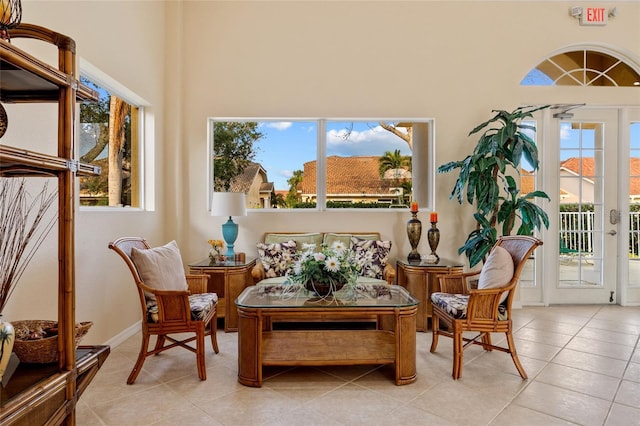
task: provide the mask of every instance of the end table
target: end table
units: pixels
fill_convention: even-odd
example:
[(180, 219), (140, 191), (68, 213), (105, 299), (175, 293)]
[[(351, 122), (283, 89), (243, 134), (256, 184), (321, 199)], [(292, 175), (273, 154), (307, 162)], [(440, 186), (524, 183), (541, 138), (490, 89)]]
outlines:
[(218, 296), (218, 317), (224, 318), (224, 328), (225, 332), (238, 331), (238, 314), (234, 302), (246, 287), (253, 284), (251, 272), (256, 262), (256, 258), (247, 258), (244, 262), (240, 261), (229, 261), (217, 263), (212, 261), (208, 258), (200, 261), (189, 264), (190, 273), (195, 274), (204, 274), (209, 276), (207, 288), (207, 292), (215, 292)]
[(410, 294), (420, 301), (416, 319), (416, 330), (425, 332), (429, 329), (428, 325), (432, 314), (432, 308), (430, 300), (430, 295), (434, 292), (439, 291), (439, 284), (437, 276), (439, 275), (463, 272), (463, 264), (445, 259), (439, 259), (436, 263), (424, 262), (409, 262), (405, 259), (398, 258), (396, 261), (396, 284), (402, 286), (408, 290)]

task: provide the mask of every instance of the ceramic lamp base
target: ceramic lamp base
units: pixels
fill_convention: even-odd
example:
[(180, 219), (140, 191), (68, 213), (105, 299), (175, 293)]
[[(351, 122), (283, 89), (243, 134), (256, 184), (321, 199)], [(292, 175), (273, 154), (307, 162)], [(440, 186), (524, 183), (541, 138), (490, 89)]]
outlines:
[(227, 251), (224, 255), (229, 259), (233, 259), (235, 254), (234, 251), (234, 244), (237, 238), (238, 232), (238, 224), (234, 223), (231, 217), (229, 217), (228, 221), (222, 225), (222, 230), (223, 238), (227, 246)]

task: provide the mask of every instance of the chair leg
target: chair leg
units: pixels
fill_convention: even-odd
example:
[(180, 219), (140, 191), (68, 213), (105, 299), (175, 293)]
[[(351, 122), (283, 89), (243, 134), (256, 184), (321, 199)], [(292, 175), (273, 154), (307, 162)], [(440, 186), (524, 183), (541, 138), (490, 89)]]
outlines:
[(154, 350), (156, 350), (156, 351), (164, 346), (165, 340), (165, 335), (157, 335), (157, 338)]
[(439, 332), (439, 320), (436, 314), (434, 312), (432, 315), (432, 341), (431, 345), (430, 352), (433, 353), (435, 352), (438, 344)]
[(484, 332), (486, 333), (483, 333), (481, 338), (482, 340), (483, 345), (482, 345), (484, 350), (487, 351), (491, 351), (493, 350), (491, 346), (492, 344), (491, 338), (491, 334), (488, 332)]
[(461, 377), (462, 368), (463, 362), (463, 337), (462, 332), (454, 323), (453, 330), (453, 368), (452, 377), (457, 380)]
[(211, 336), (211, 341), (213, 349), (216, 354), (219, 353), (219, 349), (217, 339), (217, 312), (213, 317), (210, 324)]
[(522, 365), (521, 364), (517, 354), (514, 340), (511, 332), (507, 332), (506, 335), (510, 354), (515, 365), (522, 379), (526, 380), (528, 377)]
[(134, 383), (145, 361), (148, 349), (149, 339), (149, 335), (143, 331), (142, 335), (142, 339), (141, 346), (137, 361), (127, 380), (127, 384), (131, 385)]
[(204, 343), (205, 328), (204, 323), (201, 328), (196, 332), (196, 352), (198, 376), (201, 380), (206, 380), (205, 350), (204, 351), (205, 341)]

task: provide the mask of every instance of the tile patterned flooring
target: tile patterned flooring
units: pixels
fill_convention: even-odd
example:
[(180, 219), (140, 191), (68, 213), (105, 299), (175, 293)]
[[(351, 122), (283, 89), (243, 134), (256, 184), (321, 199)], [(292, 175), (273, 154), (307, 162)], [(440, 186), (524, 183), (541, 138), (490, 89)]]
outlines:
[[(477, 345), (466, 351), (462, 378), (456, 382), (450, 377), (452, 365), (451, 339), (440, 338), (437, 353), (430, 353), (431, 333), (417, 333), (417, 381), (411, 385), (395, 386), (392, 381), (393, 369), (388, 366), (270, 368), (266, 370), (263, 388), (248, 388), (237, 383), (237, 333), (218, 332), (220, 354), (214, 354), (207, 340), (207, 381), (198, 381), (194, 355), (185, 350), (175, 349), (148, 359), (135, 384), (126, 386), (126, 379), (136, 359), (139, 345), (139, 335), (135, 335), (115, 349), (78, 403), (77, 420), (78, 425), (442, 425), (640, 425), (640, 307), (574, 305), (550, 307), (527, 307), (513, 311), (517, 350), (530, 379), (522, 381), (507, 353), (485, 352)], [(496, 342), (504, 339), (496, 334)]]

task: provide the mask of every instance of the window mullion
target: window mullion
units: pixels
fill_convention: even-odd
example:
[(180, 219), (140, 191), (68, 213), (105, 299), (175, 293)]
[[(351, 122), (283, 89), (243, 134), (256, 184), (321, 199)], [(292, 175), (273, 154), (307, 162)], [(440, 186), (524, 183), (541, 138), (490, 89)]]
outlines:
[(317, 148), (316, 189), (317, 197), (316, 206), (318, 210), (323, 211), (327, 209), (326, 205), (327, 179), (326, 156), (326, 134), (327, 136), (326, 127), (326, 120), (321, 118), (318, 122), (317, 141), (318, 139)]

